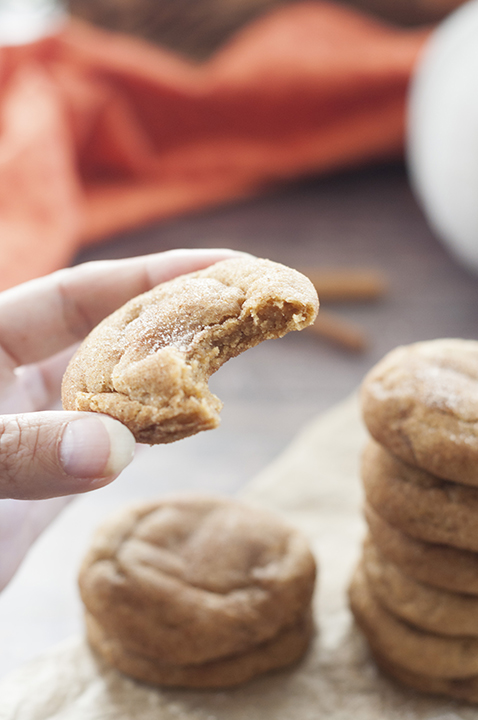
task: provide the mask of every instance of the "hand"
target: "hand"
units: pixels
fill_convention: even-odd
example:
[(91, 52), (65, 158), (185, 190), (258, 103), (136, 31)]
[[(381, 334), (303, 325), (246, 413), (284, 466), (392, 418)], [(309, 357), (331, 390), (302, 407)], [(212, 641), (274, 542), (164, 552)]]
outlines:
[(49, 522), (68, 501), (68, 496), (98, 488), (111, 482), (132, 461), (135, 445), (134, 437), (123, 424), (105, 415), (47, 410), (59, 402), (61, 378), (75, 347), (95, 325), (129, 299), (177, 275), (197, 270), (238, 254), (228, 250), (175, 250), (131, 259), (94, 262), (63, 270), (5, 291), (0, 296), (0, 414), (0, 482), (0, 498), (11, 498), (0, 502), (0, 589), (9, 581), (29, 546)]

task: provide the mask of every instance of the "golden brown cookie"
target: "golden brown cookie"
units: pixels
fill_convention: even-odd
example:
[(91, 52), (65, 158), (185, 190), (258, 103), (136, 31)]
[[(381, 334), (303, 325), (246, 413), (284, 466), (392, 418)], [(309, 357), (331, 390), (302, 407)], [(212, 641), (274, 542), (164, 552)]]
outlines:
[(147, 683), (169, 686), (204, 689), (231, 687), (241, 684), (263, 673), (284, 668), (298, 661), (306, 652), (313, 633), (313, 625), (310, 612), (296, 620), (294, 625), (285, 627), (274, 637), (244, 652), (215, 659), (201, 664), (183, 665), (168, 664), (127, 649), (116, 639), (109, 637), (91, 615), (86, 615), (87, 633), (90, 643), (98, 654), (111, 665), (125, 674)]
[(391, 452), (410, 464), (421, 468), (439, 477), (465, 484), (478, 485), (478, 341), (457, 339), (440, 339), (399, 347), (388, 354), (368, 373), (362, 385), (361, 397), (364, 420), (372, 436)]
[(374, 652), (374, 657), (379, 667), (386, 673), (402, 684), (410, 687), (419, 691), (443, 696), (472, 703), (478, 703), (478, 676), (473, 676), (465, 678), (453, 679), (432, 677), (428, 675), (412, 672), (398, 665), (393, 663)]
[(395, 565), (383, 557), (371, 540), (367, 539), (364, 544), (363, 553), (363, 566), (370, 589), (382, 606), (400, 618), (419, 628), (443, 635), (478, 637), (478, 598), (472, 595), (468, 595), (436, 588), (408, 577)]
[(163, 665), (197, 665), (224, 657), (241, 654), (275, 638), (284, 629), (297, 623), (309, 609), (314, 587), (316, 566), (306, 539), (297, 531), (272, 513), (231, 499), (184, 495), (128, 507), (114, 516), (98, 530), (80, 571), (80, 592), (87, 611), (101, 627), (106, 637), (119, 642), (126, 653), (150, 658)]
[(449, 546), (429, 543), (410, 537), (396, 528), (381, 517), (370, 505), (366, 504), (365, 509), (365, 515), (369, 528), (370, 535), (382, 554), (398, 566), (404, 573), (418, 580), (438, 588), (473, 595), (478, 595), (478, 553), (457, 549)]
[(318, 308), (317, 294), (311, 282), (298, 272), (278, 263), (256, 258), (235, 258), (220, 262), (203, 270), (175, 278), (132, 300), (100, 323), (86, 338), (70, 362), (62, 383), (63, 409), (105, 413), (123, 422), (133, 433), (138, 441), (151, 444), (171, 442), (218, 425), (221, 402), (208, 389), (208, 378), (225, 362), (264, 340), (281, 337), (291, 330), (300, 330), (314, 322)]
[(362, 630), (374, 652), (387, 660), (412, 672), (444, 679), (465, 678), (478, 674), (478, 639), (469, 637), (451, 637), (425, 631), (401, 620), (382, 606), (373, 594), (361, 565), (359, 565), (353, 577), (349, 590), (350, 606), (358, 625)]
[(396, 458), (376, 442), (371, 439), (363, 454), (361, 474), (367, 501), (382, 517), (407, 534), (425, 541), (448, 545), (467, 550), (478, 552), (478, 489), (438, 478), (427, 472), (411, 466)]

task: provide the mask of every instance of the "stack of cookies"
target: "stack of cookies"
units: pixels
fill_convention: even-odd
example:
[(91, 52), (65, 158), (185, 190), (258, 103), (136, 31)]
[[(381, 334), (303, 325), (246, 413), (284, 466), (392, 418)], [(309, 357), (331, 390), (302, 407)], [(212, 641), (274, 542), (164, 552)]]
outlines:
[(238, 685), (264, 672), (284, 667), (298, 660), (306, 652), (313, 630), (311, 605), (316, 569), (315, 562), (305, 537), (276, 515), (231, 499), (195, 496), (179, 496), (127, 507), (99, 528), (80, 571), (80, 590), (86, 609), (87, 636), (92, 648), (108, 663), (126, 674), (148, 683), (193, 688), (218, 688)]
[(355, 617), (367, 638), (378, 664), (396, 679), (417, 689), (478, 703), (478, 342), (458, 339), (445, 339), (419, 343), (395, 349), (373, 368), (365, 379), (362, 388), (363, 416), (372, 438), (363, 455), (362, 476), (366, 499), (365, 512), (369, 533), (364, 543), (363, 556), (350, 585), (350, 604)]

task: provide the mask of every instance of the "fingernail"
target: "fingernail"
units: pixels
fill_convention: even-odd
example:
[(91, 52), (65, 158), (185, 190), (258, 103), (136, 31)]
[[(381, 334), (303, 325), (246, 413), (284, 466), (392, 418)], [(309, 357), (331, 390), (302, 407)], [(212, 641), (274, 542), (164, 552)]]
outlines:
[(73, 477), (84, 478), (106, 477), (116, 475), (124, 469), (133, 459), (135, 444), (134, 436), (122, 423), (107, 416), (102, 415), (97, 417), (85, 417), (69, 422), (63, 433), (59, 449), (60, 464), (65, 472)]

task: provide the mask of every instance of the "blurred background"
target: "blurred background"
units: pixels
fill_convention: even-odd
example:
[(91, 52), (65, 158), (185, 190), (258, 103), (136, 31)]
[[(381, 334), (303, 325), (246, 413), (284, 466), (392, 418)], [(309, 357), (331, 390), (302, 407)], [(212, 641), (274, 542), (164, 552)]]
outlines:
[[(442, 59), (436, 39), (455, 31), (463, 11), (467, 28), (478, 5), (455, 0), (358, 0), (349, 3), (258, 0), (71, 0), (69, 7), (47, 0), (0, 0), (0, 280), (4, 288), (73, 263), (123, 257), (183, 247), (233, 247), (301, 269), (316, 282), (322, 302), (317, 327), (258, 347), (227, 364), (211, 380), (212, 389), (224, 403), (221, 428), (168, 446), (142, 449), (118, 482), (75, 502), (41, 538), (13, 582), (0, 597), (1, 674), (81, 627), (75, 584), (77, 566), (92, 527), (111, 508), (124, 501), (179, 490), (236, 493), (280, 453), (304, 424), (356, 391), (366, 371), (395, 345), (440, 337), (478, 338), (478, 284), (473, 249), (457, 253), (460, 237), (437, 221), (433, 208), (454, 193), (476, 205), (472, 174), (434, 166), (438, 148), (448, 142), (440, 135), (422, 156), (431, 116), (437, 117), (436, 102), (450, 103), (447, 97), (428, 95), (428, 77), (453, 66), (453, 58)], [(460, 162), (478, 166), (476, 147), (462, 148), (467, 134), (455, 129), (461, 140)], [(74, 516), (84, 521), (74, 538), (59, 544)], [(471, 80), (462, 92), (468, 103), (477, 82)], [(435, 50), (437, 72), (428, 51), (431, 43)], [(39, 601), (34, 612), (29, 603), (33, 592)]]

